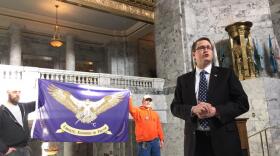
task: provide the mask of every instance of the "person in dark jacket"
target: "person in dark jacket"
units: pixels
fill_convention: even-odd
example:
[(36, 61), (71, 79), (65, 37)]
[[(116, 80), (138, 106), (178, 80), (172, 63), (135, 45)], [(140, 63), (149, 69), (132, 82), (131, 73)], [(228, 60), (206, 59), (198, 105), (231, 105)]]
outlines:
[(21, 92), (19, 87), (12, 87), (7, 90), (8, 97), (8, 101), (0, 106), (0, 155), (15, 156), (30, 156), (30, 148), (28, 147), (28, 143), (30, 136), (30, 134), (28, 124), (28, 120), (27, 118), (29, 113), (35, 110), (35, 102), (23, 103), (19, 103), (20, 95)]
[(181, 119), (185, 120), (184, 141), (184, 156), (242, 156), (241, 145), (238, 130), (235, 122), (235, 118), (249, 110), (249, 105), (247, 96), (243, 89), (241, 84), (234, 72), (230, 69), (212, 66), (213, 56), (213, 47), (210, 39), (204, 37), (195, 41), (192, 47), (192, 55), (196, 63), (196, 67), (194, 71), (185, 74), (178, 77), (175, 91), (174, 98), (171, 104), (171, 111), (173, 115)]

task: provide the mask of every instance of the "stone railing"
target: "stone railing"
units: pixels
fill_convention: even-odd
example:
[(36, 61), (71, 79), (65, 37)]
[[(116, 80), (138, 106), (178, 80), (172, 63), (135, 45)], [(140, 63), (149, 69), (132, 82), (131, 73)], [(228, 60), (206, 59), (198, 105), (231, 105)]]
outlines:
[(41, 68), (31, 67), (18, 66), (4, 65), (0, 65), (0, 79), (40, 79), (57, 80), (57, 81), (74, 83), (83, 84), (88, 84), (107, 87), (120, 88), (138, 87), (141, 88), (151, 88), (157, 90), (163, 90), (164, 80), (159, 78), (151, 78), (143, 77), (129, 76), (119, 75), (100, 73), (94, 73), (84, 72), (72, 71), (52, 69)]

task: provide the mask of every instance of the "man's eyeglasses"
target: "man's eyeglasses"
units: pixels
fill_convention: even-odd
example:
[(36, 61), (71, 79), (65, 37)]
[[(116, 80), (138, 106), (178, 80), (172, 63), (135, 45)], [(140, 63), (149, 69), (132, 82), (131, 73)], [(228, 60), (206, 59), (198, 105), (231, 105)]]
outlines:
[(195, 49), (198, 51), (211, 50), (212, 50), (212, 47), (208, 45), (209, 46), (200, 46)]

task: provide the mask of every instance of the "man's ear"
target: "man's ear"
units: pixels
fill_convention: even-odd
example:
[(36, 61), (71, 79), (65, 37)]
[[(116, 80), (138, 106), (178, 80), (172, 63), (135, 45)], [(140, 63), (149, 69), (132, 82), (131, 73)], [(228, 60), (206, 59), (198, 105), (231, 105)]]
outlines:
[(196, 61), (195, 58), (195, 52), (192, 52), (192, 57), (194, 61)]

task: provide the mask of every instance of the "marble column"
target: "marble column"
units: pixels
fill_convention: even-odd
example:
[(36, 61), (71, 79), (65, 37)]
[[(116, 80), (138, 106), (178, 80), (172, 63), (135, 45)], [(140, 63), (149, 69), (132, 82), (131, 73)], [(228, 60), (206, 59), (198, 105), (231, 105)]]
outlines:
[(72, 35), (67, 35), (66, 38), (66, 60), (65, 58), (66, 62), (66, 70), (71, 70), (75, 71), (75, 58), (74, 43), (74, 39)]
[(0, 64), (9, 64), (9, 58), (8, 54), (9, 56), (8, 52), (9, 54), (9, 49), (5, 48), (8, 47), (9, 47), (10, 44), (8, 38), (7, 34), (0, 33)]
[(73, 150), (74, 146), (74, 143), (70, 142), (64, 142), (63, 151), (64, 154), (62, 155), (67, 156), (73, 156), (74, 155), (74, 151), (73, 153), (74, 149)]
[(124, 38), (117, 38), (117, 37), (113, 39), (105, 46), (107, 50), (107, 58), (108, 68), (108, 72), (112, 74), (123, 75), (136, 75), (137, 73), (137, 55), (138, 49), (137, 41), (129, 40), (123, 37)]
[(12, 65), (16, 65), (20, 66), (21, 64), (22, 51), (21, 44), (21, 27), (19, 25), (13, 24), (12, 24), (9, 29), (11, 37), (10, 35), (10, 59), (9, 64)]
[(131, 40), (133, 41), (127, 41), (126, 48), (126, 55), (127, 59), (126, 62), (127, 60), (126, 67), (124, 68), (128, 69), (126, 71), (126, 75), (130, 75), (134, 76), (132, 75), (138, 76), (138, 47), (137, 41)]
[[(192, 70), (191, 50), (190, 48), (193, 40), (192, 38), (195, 34), (196, 21), (194, 13), (187, 3), (191, 0), (180, 0), (176, 1), (164, 0), (159, 0), (155, 9), (155, 35), (156, 55), (156, 59), (157, 77), (165, 79), (165, 88), (166, 94), (165, 98), (168, 109), (174, 97), (174, 92), (176, 84), (177, 77), (191, 70)], [(184, 155), (183, 151), (184, 137), (181, 136), (184, 134), (184, 121), (174, 117), (169, 110), (166, 110), (168, 123), (163, 125), (166, 140), (168, 140), (165, 144), (162, 150), (164, 156), (172, 156), (170, 155), (182, 156)]]
[[(75, 68), (75, 57), (74, 44), (74, 40), (72, 35), (67, 35), (66, 38), (66, 59), (65, 57), (66, 65), (66, 70), (73, 70), (74, 72)], [(65, 142), (64, 145), (64, 156), (73, 156), (74, 152), (73, 153), (74, 144), (70, 142)]]
[(116, 38), (111, 41), (111, 42), (106, 45), (107, 50), (107, 54), (108, 68), (109, 73), (114, 74), (121, 75), (125, 75), (125, 61), (124, 57), (125, 45), (123, 40), (125, 39), (121, 38)]

